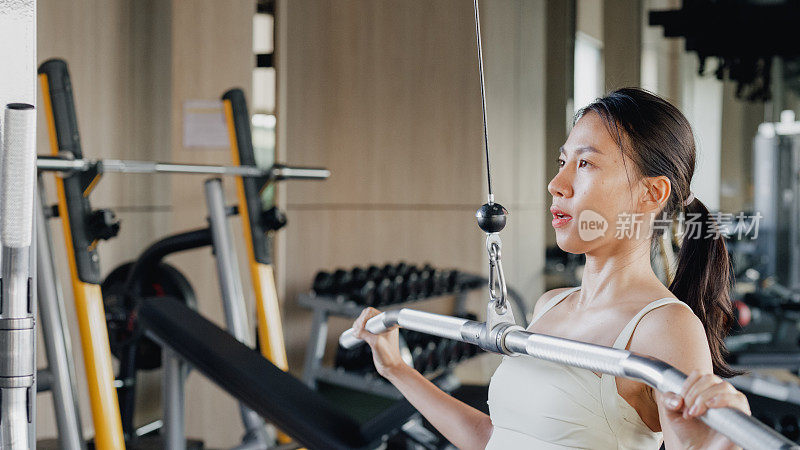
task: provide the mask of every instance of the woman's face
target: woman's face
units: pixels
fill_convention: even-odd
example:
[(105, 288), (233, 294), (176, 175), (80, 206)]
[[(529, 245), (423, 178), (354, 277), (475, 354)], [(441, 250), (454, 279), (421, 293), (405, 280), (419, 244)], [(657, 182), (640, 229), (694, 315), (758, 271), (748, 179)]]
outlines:
[(600, 116), (593, 112), (588, 112), (578, 120), (560, 151), (558, 163), (560, 172), (549, 182), (548, 190), (553, 197), (551, 212), (558, 245), (563, 250), (572, 253), (586, 253), (604, 246), (616, 246), (636, 236), (637, 228), (642, 239), (649, 228), (644, 217), (631, 215), (638, 210), (635, 200), (643, 193), (643, 185), (636, 182), (637, 177), (634, 163), (623, 154)]

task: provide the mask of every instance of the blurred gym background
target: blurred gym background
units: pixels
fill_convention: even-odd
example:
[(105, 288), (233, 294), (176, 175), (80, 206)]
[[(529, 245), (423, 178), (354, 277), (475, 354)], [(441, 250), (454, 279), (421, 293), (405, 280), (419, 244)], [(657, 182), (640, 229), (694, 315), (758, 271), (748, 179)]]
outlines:
[[(471, 1), (461, 0), (38, 0), (38, 61), (63, 57), (69, 64), (86, 157), (231, 164), (228, 146), (197, 144), (185, 120), (204, 101), (215, 100), (228, 88), (240, 86), (249, 100), (257, 156), (261, 165), (276, 161), (329, 168), (333, 174), (327, 182), (286, 184), (264, 195), (287, 212), (288, 224), (275, 238), (275, 269), (290, 370), (300, 376), (312, 325), (310, 310), (298, 304), (298, 297), (310, 291), (317, 272), (403, 261), (482, 274), (486, 267), (482, 236), (472, 216), (485, 197), (480, 99)], [(575, 111), (612, 88), (639, 85), (671, 100), (687, 115), (696, 134), (699, 158), (692, 191), (711, 209), (733, 214), (773, 208), (774, 241), (744, 242), (730, 244), (737, 263), (737, 298), (750, 305), (751, 320), (790, 311), (800, 284), (798, 159), (789, 159), (790, 176), (777, 176), (778, 162), (759, 175), (773, 182), (757, 202), (754, 165), (760, 156), (774, 162), (779, 152), (793, 152), (793, 111), (800, 109), (799, 45), (786, 42), (784, 24), (800, 21), (793, 1), (567, 0), (485, 0), (481, 4), (489, 131), (496, 195), (511, 212), (503, 239), (506, 276), (529, 306), (547, 289), (579, 284), (581, 259), (555, 249), (546, 183), (556, 173), (558, 148), (565, 141)], [(99, 247), (105, 273), (135, 255), (157, 237), (203, 224), (206, 212), (200, 181), (190, 176), (108, 175), (93, 197), (95, 206), (112, 208), (122, 220), (123, 234)], [(209, 447), (235, 446), (242, 433), (236, 401), (201, 376), (190, 376), (187, 388), (187, 435), (202, 438)], [(224, 324), (213, 261), (205, 248), (169, 258), (193, 284), (201, 313)], [(160, 393), (158, 373), (141, 372), (138, 415), (158, 414)], [(486, 383), (500, 357), (484, 354), (455, 368), (464, 382)], [(39, 407), (37, 429), (40, 438), (56, 434), (52, 409)], [(84, 427), (91, 427), (82, 363), (76, 363)], [(426, 304), (426, 310), (451, 312), (455, 296), (444, 295)], [(756, 334), (773, 336), (781, 326), (796, 334), (795, 321), (782, 325), (771, 319)], [(790, 382), (798, 367), (769, 367), (768, 376)], [(350, 324), (349, 318), (330, 319), (329, 342)], [(486, 293), (480, 288), (466, 298), (471, 309), (480, 312)], [(81, 359), (73, 309), (68, 307), (76, 362)], [(38, 148), (48, 149), (46, 125), (40, 108)], [(55, 245), (56, 261), (65, 261), (63, 246)], [(759, 155), (754, 146), (757, 135), (766, 139)], [(653, 262), (668, 277), (661, 254)], [(242, 238), (237, 235), (239, 255), (246, 255)], [(70, 289), (63, 289), (67, 305), (72, 305)], [(63, 263), (59, 279), (70, 279)], [(782, 121), (784, 128), (763, 125)], [(56, 242), (61, 228), (52, 226)]]

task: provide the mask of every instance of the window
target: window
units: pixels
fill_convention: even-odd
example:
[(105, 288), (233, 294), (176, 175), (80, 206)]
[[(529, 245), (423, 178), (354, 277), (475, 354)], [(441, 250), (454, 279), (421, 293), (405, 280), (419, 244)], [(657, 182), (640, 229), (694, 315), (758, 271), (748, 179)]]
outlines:
[(582, 32), (577, 32), (575, 41), (574, 64), (574, 92), (573, 90), (575, 112), (587, 105), (603, 94), (603, 76), (602, 43), (596, 39)]

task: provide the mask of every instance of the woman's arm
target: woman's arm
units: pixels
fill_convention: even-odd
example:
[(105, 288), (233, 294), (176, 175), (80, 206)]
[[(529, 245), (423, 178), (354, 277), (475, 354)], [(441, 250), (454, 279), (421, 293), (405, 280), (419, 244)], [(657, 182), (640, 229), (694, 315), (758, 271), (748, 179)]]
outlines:
[[(681, 395), (663, 395), (657, 392), (650, 396), (658, 411), (666, 449), (706, 449), (725, 450), (738, 448), (727, 439), (709, 428), (697, 418), (709, 407), (734, 407), (749, 413), (746, 399), (728, 383), (713, 374), (713, 368), (705, 331), (701, 322), (691, 311), (679, 305), (666, 305), (645, 315), (637, 328), (631, 341), (630, 350), (658, 358), (690, 375), (685, 384)], [(716, 403), (710, 400), (716, 397)]]
[(485, 449), (492, 432), (492, 423), (489, 416), (478, 410), (456, 399), (444, 392), (413, 368), (404, 364), (388, 372), (386, 377), (427, 420), (454, 445), (460, 449)]
[(427, 420), (453, 444), (461, 449), (485, 449), (492, 432), (492, 424), (489, 416), (454, 398), (441, 390), (402, 360), (399, 350), (399, 333), (396, 327), (385, 333), (376, 336), (364, 329), (365, 322), (381, 312), (373, 308), (366, 308), (353, 325), (356, 336), (366, 341), (372, 349), (374, 362), (377, 370), (380, 374), (398, 388), (403, 395)]
[[(381, 312), (373, 308), (366, 308), (353, 325), (356, 336), (365, 340), (373, 350), (373, 357), (377, 371), (394, 385), (424, 417), (452, 443), (461, 449), (484, 449), (490, 439), (492, 431), (492, 423), (489, 416), (454, 398), (442, 391), (418, 372), (404, 363), (399, 352), (399, 336), (396, 328), (381, 335), (374, 335), (364, 330), (365, 322)], [(545, 292), (535, 304), (534, 315), (551, 298), (569, 288), (562, 288)]]

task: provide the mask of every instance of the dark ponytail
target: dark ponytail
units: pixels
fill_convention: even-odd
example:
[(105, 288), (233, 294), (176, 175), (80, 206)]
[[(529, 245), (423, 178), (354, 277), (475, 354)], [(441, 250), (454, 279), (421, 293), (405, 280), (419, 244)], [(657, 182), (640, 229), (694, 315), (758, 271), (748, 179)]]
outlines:
[[(726, 352), (724, 341), (733, 323), (733, 308), (730, 296), (733, 279), (732, 266), (724, 240), (718, 231), (718, 225), (702, 202), (695, 199), (686, 206), (682, 205), (690, 194), (690, 184), (695, 169), (696, 153), (693, 134), (687, 119), (676, 107), (658, 96), (638, 88), (625, 88), (614, 91), (579, 111), (575, 120), (590, 112), (598, 114), (604, 121), (609, 131), (625, 155), (634, 162), (638, 177), (666, 176), (670, 180), (672, 192), (660, 215), (660, 219), (678, 219), (683, 213), (684, 231), (674, 280), (668, 288), (676, 297), (690, 306), (705, 328), (712, 359), (714, 373), (722, 377), (730, 377), (738, 374), (725, 361)], [(653, 227), (652, 247), (662, 240), (663, 227)]]
[(685, 209), (684, 220), (691, 220), (699, 225), (695, 228), (684, 225), (682, 241), (678, 255), (675, 277), (668, 289), (678, 298), (688, 304), (704, 325), (710, 349), (714, 372), (718, 376), (728, 378), (742, 373), (732, 369), (725, 361), (726, 353), (724, 338), (728, 333), (734, 321), (733, 309), (730, 294), (733, 281), (732, 266), (724, 239), (719, 236), (718, 225), (705, 206), (700, 200), (694, 199)]

